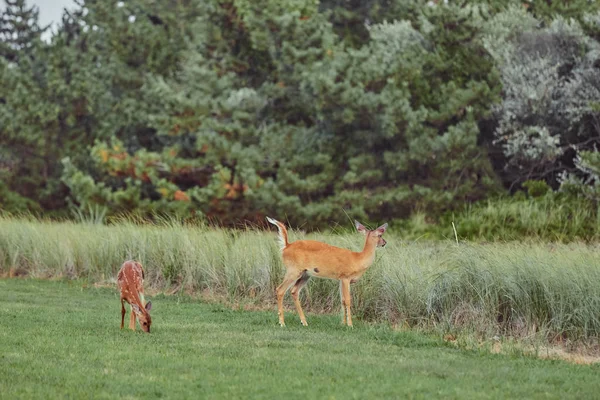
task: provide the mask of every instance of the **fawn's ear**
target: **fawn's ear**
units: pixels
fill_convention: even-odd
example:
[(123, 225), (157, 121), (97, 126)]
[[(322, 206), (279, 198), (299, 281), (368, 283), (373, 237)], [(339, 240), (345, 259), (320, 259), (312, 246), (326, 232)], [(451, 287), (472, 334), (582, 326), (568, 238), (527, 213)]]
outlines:
[(142, 313), (141, 310), (138, 305), (134, 304), (131, 304), (132, 311), (139, 315)]
[(362, 233), (365, 234), (367, 233), (367, 230), (362, 224), (355, 220), (354, 222), (356, 227), (357, 231)]
[(378, 231), (383, 234), (387, 228), (388, 226), (388, 224), (386, 223), (382, 225), (376, 229)]
[(145, 306), (146, 311), (150, 311), (152, 307), (152, 305), (151, 301), (148, 301)]

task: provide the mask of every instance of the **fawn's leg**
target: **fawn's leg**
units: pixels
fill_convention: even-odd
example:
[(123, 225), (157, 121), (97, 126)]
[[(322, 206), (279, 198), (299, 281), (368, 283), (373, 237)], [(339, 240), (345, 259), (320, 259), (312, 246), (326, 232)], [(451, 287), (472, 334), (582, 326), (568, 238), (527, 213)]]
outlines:
[(124, 325), (124, 318), (126, 311), (124, 305), (124, 301), (125, 300), (121, 299), (121, 323), (120, 328), (123, 329)]
[(301, 271), (287, 270), (286, 274), (282, 283), (278, 286), (277, 291), (278, 313), (280, 326), (285, 326), (284, 318), (283, 305), (283, 299), (287, 291), (300, 277), (302, 273)]
[(136, 320), (136, 316), (134, 311), (132, 307), (130, 310), (131, 315), (130, 316), (130, 320), (129, 329), (134, 330), (135, 332)]
[(298, 314), (299, 314), (302, 325), (306, 326), (308, 325), (305, 318), (299, 299), (299, 293), (302, 288), (306, 285), (310, 277), (305, 271), (302, 276), (298, 279), (291, 290), (291, 294), (294, 300)]
[(342, 298), (344, 310), (344, 319), (348, 326), (352, 327), (351, 310), (351, 306), (350, 283), (350, 279), (342, 279), (341, 282), (342, 294)]

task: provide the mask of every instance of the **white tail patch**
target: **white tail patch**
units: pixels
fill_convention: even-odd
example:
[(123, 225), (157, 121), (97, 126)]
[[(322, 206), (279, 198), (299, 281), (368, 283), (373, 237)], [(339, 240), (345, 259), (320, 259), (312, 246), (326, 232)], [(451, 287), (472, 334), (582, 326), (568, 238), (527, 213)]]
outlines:
[(268, 222), (276, 226), (278, 230), (278, 241), (280, 245), (280, 249), (282, 250), (286, 247), (287, 243), (286, 242), (286, 236), (285, 238), (286, 232), (283, 231), (284, 228), (282, 223), (278, 221), (267, 216), (266, 218)]

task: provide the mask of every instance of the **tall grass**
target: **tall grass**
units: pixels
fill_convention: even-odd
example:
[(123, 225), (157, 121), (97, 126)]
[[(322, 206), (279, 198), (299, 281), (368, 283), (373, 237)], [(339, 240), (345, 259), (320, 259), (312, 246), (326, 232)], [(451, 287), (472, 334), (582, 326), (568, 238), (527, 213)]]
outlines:
[[(600, 331), (600, 255), (594, 247), (581, 244), (506, 243), (490, 244), (458, 244), (453, 240), (426, 243), (402, 241), (400, 237), (394, 237), (392, 227), (386, 237), (388, 245), (377, 252), (376, 262), (359, 282), (352, 286), (354, 316), (368, 320), (385, 321), (406, 326), (431, 328), (452, 332), (466, 329), (483, 335), (508, 335), (522, 337), (543, 335), (552, 340), (596, 340)], [(274, 232), (249, 229), (233, 231), (168, 223), (157, 225), (139, 225), (130, 222), (113, 225), (62, 223), (0, 218), (0, 270), (4, 275), (22, 273), (34, 277), (64, 277), (113, 282), (121, 263), (127, 259), (138, 259), (146, 266), (146, 284), (156, 289), (208, 293), (234, 301), (249, 302), (265, 306), (274, 305), (274, 292), (284, 273)], [(339, 310), (339, 294), (337, 282), (313, 279), (303, 294), (303, 302), (309, 311)], [(308, 237), (356, 250), (362, 249), (363, 239), (359, 234), (306, 234), (290, 231), (290, 241)]]

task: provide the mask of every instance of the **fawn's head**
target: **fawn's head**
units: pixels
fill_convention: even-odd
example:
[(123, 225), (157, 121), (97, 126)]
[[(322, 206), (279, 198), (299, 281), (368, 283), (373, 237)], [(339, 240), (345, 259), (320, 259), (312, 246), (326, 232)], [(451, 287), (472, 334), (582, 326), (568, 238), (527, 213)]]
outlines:
[(143, 331), (149, 333), (151, 324), (151, 318), (149, 312), (152, 307), (151, 301), (148, 301), (145, 306), (145, 309), (141, 309), (138, 305), (134, 304), (131, 305), (132, 310), (136, 315), (139, 320), (140, 325)]
[(362, 233), (366, 236), (369, 241), (375, 242), (377, 247), (384, 247), (387, 243), (382, 237), (384, 233), (387, 228), (388, 224), (386, 223), (374, 230), (369, 230), (365, 228), (362, 224), (355, 220), (355, 224), (357, 231)]

